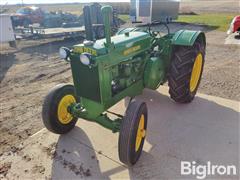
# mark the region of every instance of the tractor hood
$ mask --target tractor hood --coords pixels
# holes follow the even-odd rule
[[[146,47],[150,45],[150,41],[151,37],[148,33],[135,31],[136,32],[131,32],[123,34],[118,35],[111,37],[111,41],[113,45],[113,51],[115,50],[119,51],[123,51],[123,55],[127,55],[141,50]],[[91,54],[94,56],[98,56],[107,54],[109,50],[105,45],[106,43],[106,39],[97,40],[97,41],[91,45],[86,45],[82,44],[76,45],[73,48],[73,52],[76,53],[81,53],[86,52]]]

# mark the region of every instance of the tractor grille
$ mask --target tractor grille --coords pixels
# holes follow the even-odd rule
[[[101,102],[100,89],[99,82],[99,78],[98,67],[94,67],[90,68],[88,66],[84,65],[78,60],[72,60],[71,62],[73,77],[75,87],[77,96],[83,97],[94,101]]]

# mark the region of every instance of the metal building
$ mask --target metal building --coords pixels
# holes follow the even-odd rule
[[[149,23],[153,21],[156,21],[169,22],[173,20],[178,18],[178,15],[180,0],[131,0],[130,5],[131,3],[130,13],[130,17],[132,22],[136,22]]]

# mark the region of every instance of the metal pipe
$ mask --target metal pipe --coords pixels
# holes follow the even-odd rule
[[[103,14],[104,27],[106,40],[106,44],[105,44],[107,48],[111,48],[111,30],[110,19],[110,15],[111,15],[113,11],[111,6],[105,6],[101,8],[102,16]]]
[[[85,27],[86,39],[92,41],[93,41],[93,29],[91,19],[90,7],[88,6],[84,6],[83,10],[84,16],[84,23]]]

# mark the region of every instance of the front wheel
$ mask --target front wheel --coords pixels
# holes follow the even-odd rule
[[[202,41],[201,43],[199,40],[195,42],[193,46],[176,46],[173,51],[173,58],[172,56],[169,72],[168,79],[169,91],[171,98],[177,102],[182,103],[187,103],[191,102],[194,98],[196,94],[201,78],[203,70],[205,58],[205,45]]]
[[[147,107],[145,103],[143,102],[137,101],[133,100],[135,101],[130,102],[125,115],[123,119],[121,124],[119,138],[118,147],[119,157],[120,161],[128,165],[134,165],[138,160],[141,154],[143,147],[144,142],[145,140],[147,125]]]
[[[73,117],[68,111],[68,108],[71,104],[76,103],[76,99],[74,91],[74,87],[75,86],[71,85],[60,84],[53,88],[46,97],[43,104],[42,112],[42,116],[43,122],[46,128],[50,131],[57,134],[64,134],[68,132],[72,129],[73,129],[76,123],[77,119],[77,118]]]

